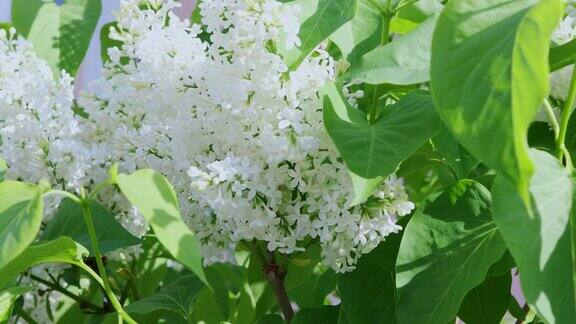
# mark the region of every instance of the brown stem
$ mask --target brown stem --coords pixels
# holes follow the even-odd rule
[[[291,305],[284,283],[284,279],[279,277],[273,272],[268,272],[267,278],[273,289],[278,302],[280,308],[282,312],[287,323],[290,323],[294,315],[294,311]]]
[[[274,252],[267,251],[267,255],[265,265],[263,266],[264,274],[273,289],[279,306],[284,316],[285,322],[290,323],[295,314],[288,296],[284,282],[284,279],[287,273],[285,264],[278,265],[275,260],[275,256]]]
[[[279,306],[284,316],[285,322],[290,323],[294,316],[294,312],[285,287],[284,281],[287,271],[287,259],[285,255],[282,255],[282,260],[280,265],[277,264],[275,260],[275,253],[266,249],[267,248],[261,249],[257,242],[253,240],[250,244],[252,251],[261,262],[262,264],[264,276],[270,284],[275,294]],[[262,251],[266,251],[266,254]]]
[[[276,297],[279,306],[284,316],[285,321],[289,324],[294,316],[294,312],[285,287],[284,280],[286,274],[286,270],[279,268],[273,258],[272,261],[266,265],[264,271],[266,278],[272,287]]]

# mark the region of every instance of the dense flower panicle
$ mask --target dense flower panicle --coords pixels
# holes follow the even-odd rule
[[[73,96],[72,78],[64,71],[56,79],[47,63],[35,55],[32,46],[21,37],[15,37],[15,30],[11,29],[8,33],[4,30],[0,30],[0,117],[0,154],[7,162],[9,166],[7,178],[36,182],[43,178],[49,180],[54,187],[77,188],[85,178],[87,170],[91,163],[92,151],[79,140],[81,130],[72,110]]]
[[[575,21],[576,13],[572,5],[568,5],[567,10],[567,14],[560,23],[559,25],[552,35],[552,42],[558,45],[563,45],[576,37],[576,19]],[[568,94],[569,87],[573,71],[573,65],[570,65],[550,74],[550,95],[555,98],[560,99],[564,99]]]
[[[395,223],[397,217],[408,214],[415,206],[408,201],[401,182],[393,177],[387,180],[367,204],[351,208],[352,186],[348,172],[323,128],[319,90],[334,77],[334,60],[319,48],[294,71],[289,71],[278,51],[299,45],[298,7],[269,0],[220,0],[201,2],[202,26],[178,20],[171,10],[179,4],[166,0],[160,9],[140,9],[135,1],[123,1],[117,15],[118,27],[111,30],[111,37],[123,43],[122,47],[108,50],[112,61],[105,64],[104,78],[96,84],[94,93],[84,95],[81,104],[90,115],[90,135],[105,147],[108,164],[119,161],[126,172],[147,166],[158,169],[174,184],[189,224],[201,240],[206,264],[223,261],[230,244],[242,240],[259,240],[267,242],[268,248],[286,253],[304,250],[302,240],[317,239],[322,247],[323,261],[337,271],[350,271],[361,254],[370,251],[389,234],[400,229]]]

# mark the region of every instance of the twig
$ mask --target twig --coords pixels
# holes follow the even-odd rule
[[[269,251],[268,254],[269,258],[269,262],[264,265],[264,274],[266,278],[272,287],[276,297],[279,306],[284,316],[285,322],[290,323],[295,314],[288,296],[284,282],[285,277],[287,272],[285,266],[280,267],[276,264],[274,256],[274,252]]]
[[[71,292],[57,284],[46,280],[35,275],[30,274],[30,279],[38,282],[54,290],[59,292],[76,301],[81,307],[83,306],[91,309],[99,313],[105,313],[105,309]]]

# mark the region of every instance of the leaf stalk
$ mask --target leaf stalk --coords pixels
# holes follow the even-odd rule
[[[576,66],[573,70],[570,84],[568,96],[565,103],[563,108],[558,138],[557,141],[557,151],[558,157],[561,161],[565,161],[567,166],[572,172],[573,166],[570,155],[565,145],[565,140],[568,126],[571,115],[573,111],[574,104],[576,99]]]
[[[108,277],[103,263],[94,225],[90,205],[90,199],[86,198],[84,188],[81,188],[80,192],[81,196],[81,206],[85,220],[88,232],[94,253],[98,270],[101,278],[102,278],[103,287],[107,295],[107,296],[114,308],[124,321],[131,324],[136,324],[136,321],[131,318],[125,311],[119,302],[111,289]]]

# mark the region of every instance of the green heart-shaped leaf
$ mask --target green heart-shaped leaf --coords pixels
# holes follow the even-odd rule
[[[548,92],[548,54],[551,34],[563,12],[562,0],[461,0],[449,2],[440,16],[433,38],[431,72],[431,88],[437,110],[447,126],[457,139],[473,156],[510,179],[516,184],[525,202],[529,201],[528,186],[533,167],[528,154],[527,134],[528,128]]]
[[[0,323],[7,323],[11,316],[13,305],[20,296],[29,291],[33,289],[30,287],[25,287],[19,286],[21,287],[12,287],[0,292]]]
[[[68,237],[61,237],[56,240],[44,243],[33,244],[4,267],[0,269],[0,288],[3,287],[21,272],[35,265],[42,263],[69,263],[80,267],[96,278],[98,277],[88,266],[83,263],[83,257],[88,256],[88,250]]]
[[[528,210],[511,182],[501,175],[497,176],[493,188],[493,218],[518,266],[523,293],[527,301],[546,323],[576,323],[576,300],[575,296],[576,282],[576,261],[574,257],[576,253],[576,231],[573,220],[576,215],[570,216],[573,196],[573,184],[569,173],[556,158],[545,152],[534,149],[530,152],[536,168],[530,183],[531,210]]]
[[[430,80],[430,63],[432,40],[432,35],[438,19],[437,15],[431,17],[411,32],[384,46],[377,48],[366,54],[354,65],[350,69],[342,78],[344,81],[359,80],[371,84],[379,84],[386,83],[400,85],[408,85],[426,82]]]
[[[129,175],[119,174],[117,182],[118,186],[127,199],[131,202],[146,219],[154,231],[159,241],[173,257],[194,272],[204,282],[208,285],[204,274],[200,252],[200,245],[195,236],[182,219],[176,194],[172,186],[164,176],[152,170],[147,169],[137,171]]]
[[[12,5],[12,22],[17,31],[33,44],[35,53],[40,57],[46,60],[57,75],[64,69],[74,77],[83,60],[96,27],[101,11],[101,2],[97,0],[64,0],[60,6],[53,0],[13,0]]]
[[[33,242],[40,228],[43,214],[43,205],[42,192],[37,186],[14,181],[0,182],[0,269],[4,268],[7,264],[25,250],[27,246]]]
[[[395,171],[400,163],[411,155],[423,144],[438,132],[440,125],[431,97],[425,91],[413,91],[404,96],[395,104],[384,108],[379,119],[373,124],[368,124],[361,110],[349,107],[343,100],[338,90],[329,90],[328,94],[324,100],[324,120],[325,126],[330,136],[336,145],[346,164],[351,171],[360,177],[369,179],[379,177],[386,177]]]
[[[456,317],[460,305],[468,292],[483,281],[491,265],[498,261],[507,249],[504,242],[490,216],[490,192],[480,184],[470,180],[462,180],[447,189],[441,194],[431,198],[419,208],[409,222],[404,232],[396,264],[396,285],[398,292],[398,307],[400,323],[447,323]]]
[[[82,208],[76,203],[70,199],[65,199],[61,203],[54,215],[43,231],[39,239],[42,241],[50,241],[62,236],[67,236],[85,247],[93,254],[91,242],[84,219]],[[94,225],[100,250],[103,254],[121,248],[136,245],[142,242],[126,230],[114,217],[106,208],[94,201],[90,201],[90,206],[94,221]]]

